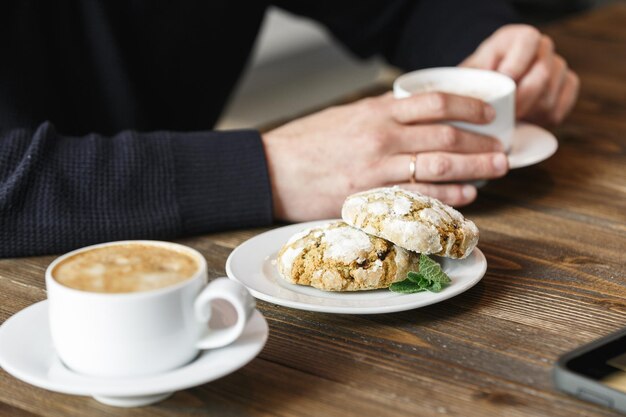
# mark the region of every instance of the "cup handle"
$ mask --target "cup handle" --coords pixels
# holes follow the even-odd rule
[[[211,317],[212,307],[212,302],[217,299],[223,300],[229,303],[235,310],[237,314],[237,320],[234,325],[220,329],[210,329],[197,341],[196,346],[199,349],[208,349],[222,347],[234,342],[242,333],[246,324],[251,316],[255,307],[255,300],[243,285],[227,278],[219,278],[214,280],[205,287],[196,298],[194,304],[195,317],[198,322],[208,324]]]

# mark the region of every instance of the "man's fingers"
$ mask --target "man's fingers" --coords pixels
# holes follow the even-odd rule
[[[505,175],[508,170],[508,161],[504,153],[461,154],[441,152],[425,152],[416,154],[415,169],[415,180],[419,182],[446,182],[496,178]],[[386,183],[399,183],[410,182],[410,163],[412,158],[412,154],[390,156],[381,163],[376,174],[377,178]]]
[[[563,58],[559,56],[555,56],[552,68],[552,72],[548,86],[546,90],[538,100],[536,104],[524,115],[524,119],[541,125],[549,125],[554,124],[553,120],[557,107],[557,103],[566,81],[568,72],[567,64]]]
[[[411,191],[415,191],[435,198],[449,205],[456,206],[461,206],[469,204],[476,199],[477,191],[473,185],[467,184],[450,184],[406,183],[399,184],[401,187]]]
[[[506,156],[502,153],[474,154],[468,155],[438,152],[422,153],[417,155],[416,168],[416,179],[419,181],[431,181],[436,182],[495,178],[505,175],[508,170],[508,162]]]
[[[528,26],[523,28],[523,34],[517,36],[515,42],[511,45],[509,50],[500,63],[497,69],[498,71],[507,75],[517,81],[528,71],[537,54],[542,37],[539,31],[532,27]]]
[[[495,138],[464,130],[445,124],[439,124],[435,125],[400,125],[397,132],[391,140],[392,142],[389,148],[392,152],[403,153],[433,152],[437,151],[463,153],[476,153],[499,152],[503,151],[503,147],[500,141]]]
[[[550,122],[554,124],[560,124],[569,113],[576,102],[578,94],[580,81],[577,75],[571,71],[568,71],[565,82],[553,111]]]
[[[504,52],[487,42],[480,45],[476,51],[462,62],[458,65],[461,67],[473,68],[489,70],[496,70],[502,58]]]
[[[451,94],[436,92],[418,94],[405,98],[393,101],[390,105],[390,109],[392,118],[399,123],[404,124],[424,123],[448,120],[466,121],[471,123],[484,124],[490,122],[495,116],[495,110],[489,105],[478,99]]]
[[[555,56],[552,68],[552,72],[547,92],[543,100],[543,106],[547,109],[552,109],[555,105],[557,100],[566,80],[568,72],[567,62],[561,56]]]
[[[528,72],[522,78],[518,83],[517,93],[516,112],[518,117],[522,117],[528,113],[532,106],[536,104],[538,100],[548,89],[552,73],[552,68],[554,61],[554,53],[552,41],[547,36],[541,37],[540,45],[536,60]]]

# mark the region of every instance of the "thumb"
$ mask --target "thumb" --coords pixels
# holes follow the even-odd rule
[[[501,63],[498,66],[498,71],[503,73],[518,81],[530,68],[538,53],[542,44],[542,36],[536,29],[531,28],[522,32],[522,36],[518,36],[512,40],[511,44],[507,49]],[[550,48],[550,45],[545,46]]]
[[[480,69],[491,70],[496,70],[502,58],[503,54],[499,52],[496,48],[485,45],[481,45],[478,49],[459,64],[459,66],[463,67]]]

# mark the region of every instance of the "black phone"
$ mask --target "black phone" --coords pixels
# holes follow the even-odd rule
[[[617,332],[576,349],[560,357],[557,363],[553,374],[555,385],[561,390],[584,400],[603,405],[617,410],[626,413],[626,328]]]

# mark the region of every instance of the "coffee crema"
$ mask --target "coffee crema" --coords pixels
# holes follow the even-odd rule
[[[455,83],[444,83],[440,82],[438,83],[426,83],[416,86],[411,90],[412,94],[421,94],[434,92],[438,92],[470,97],[482,100],[483,101],[488,101],[498,96],[498,91],[486,90]]]
[[[175,249],[147,244],[134,243],[130,244],[111,245],[88,250],[69,257],[58,264],[52,272],[53,278],[62,285],[78,290],[102,293],[122,293],[137,292],[153,290],[177,284],[191,278],[198,270],[199,264],[192,256]]]

